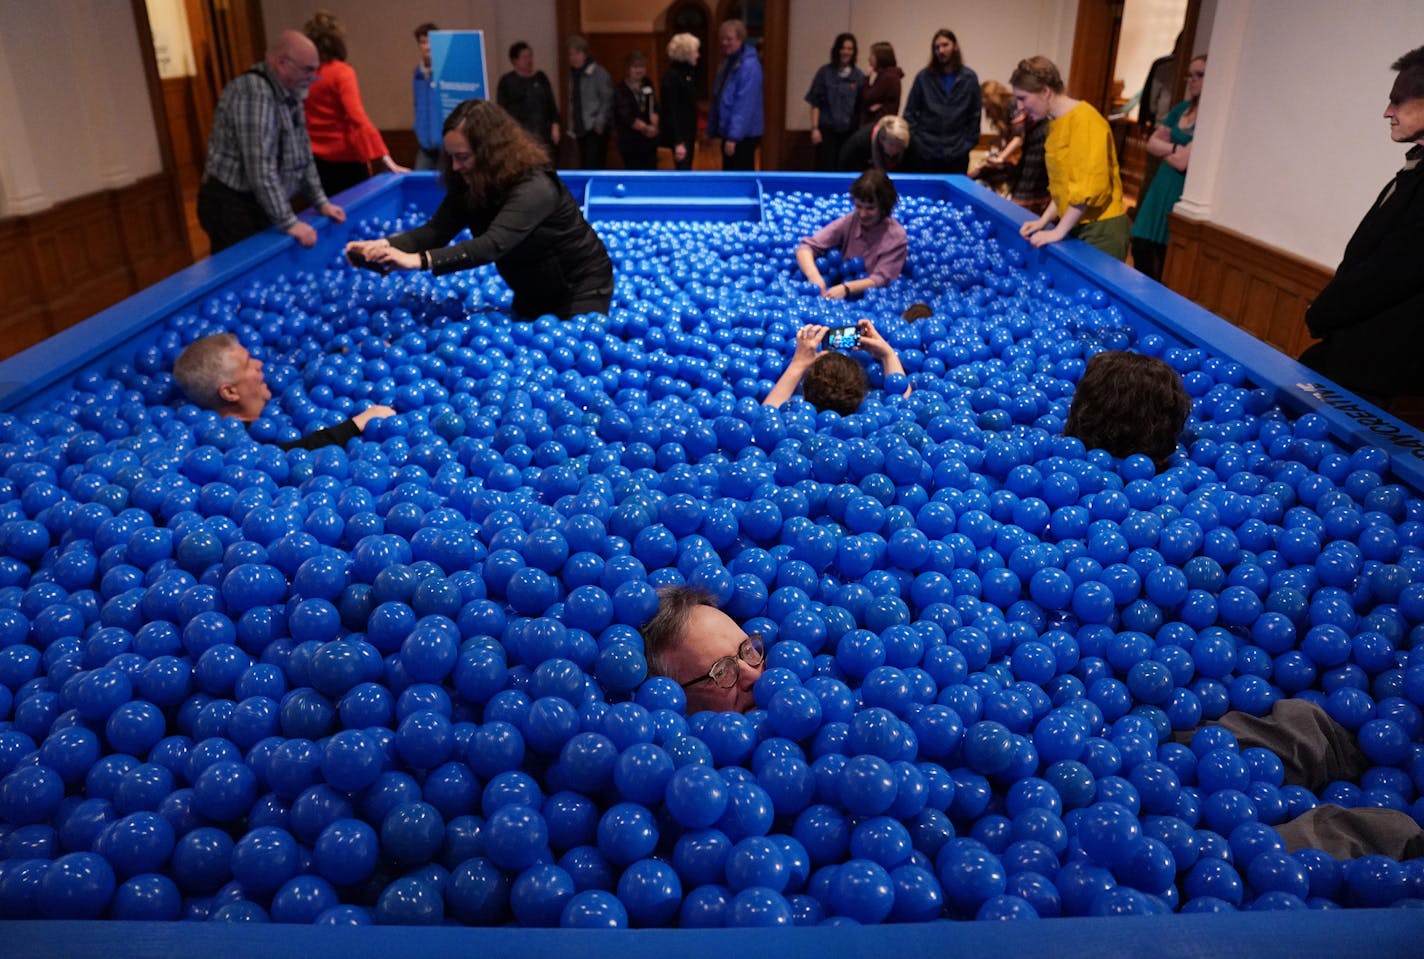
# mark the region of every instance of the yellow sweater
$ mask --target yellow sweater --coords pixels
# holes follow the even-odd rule
[[[1108,219],[1125,214],[1122,185],[1111,128],[1105,119],[1089,104],[1080,101],[1073,109],[1051,122],[1045,146],[1045,160],[1051,197],[1061,216],[1072,206],[1082,205],[1086,208],[1080,222],[1084,224]]]

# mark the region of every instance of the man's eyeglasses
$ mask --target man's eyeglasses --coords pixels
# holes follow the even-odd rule
[[[299,63],[288,56],[282,57],[289,66],[296,69],[302,74],[308,76],[313,75],[318,72],[319,66],[305,65]]]
[[[686,689],[697,684],[710,681],[720,688],[732,688],[738,681],[741,661],[752,667],[761,666],[765,660],[765,648],[762,635],[758,633],[751,633],[741,644],[736,656],[725,656],[715,661],[707,673],[687,682],[681,683],[682,688]]]

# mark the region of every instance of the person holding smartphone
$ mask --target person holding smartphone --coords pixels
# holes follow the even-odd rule
[[[907,255],[908,239],[904,228],[890,216],[898,198],[894,185],[882,171],[872,169],[864,172],[851,184],[850,193],[854,207],[852,212],[835,220],[810,236],[803,238],[796,252],[797,263],[804,276],[819,289],[823,298],[842,299],[861,293],[870,288],[886,286],[900,275]],[[815,263],[816,258],[834,249],[839,251],[846,260],[859,257],[864,260],[866,277],[829,285]]]
[[[824,340],[853,328],[834,328],[808,323],[800,328],[796,337],[796,349],[782,374],[762,404],[778,408],[793,397],[798,386],[802,387],[804,398],[819,411],[832,409],[844,416],[856,412],[868,391],[868,381],[862,366],[847,353],[836,349],[820,351]],[[906,373],[897,353],[879,333],[869,319],[860,319],[854,328],[853,345],[846,348],[862,350],[878,360],[887,376]],[[907,386],[903,395],[908,396],[912,390]]]

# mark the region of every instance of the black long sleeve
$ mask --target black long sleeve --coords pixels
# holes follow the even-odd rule
[[[332,445],[343,445],[349,440],[361,435],[361,430],[351,418],[335,426],[318,430],[296,440],[278,444],[279,448],[286,450],[296,449],[313,450]]]
[[[1401,171],[1392,183],[1393,191],[1366,214],[1348,244],[1337,272],[1307,310],[1306,321],[1311,333],[1321,338],[1336,330],[1353,326],[1424,294],[1424,162]]]
[[[441,275],[494,262],[516,248],[553,214],[560,201],[559,191],[548,176],[537,174],[525,178],[513,186],[486,227],[469,240],[450,246],[444,246],[468,224],[460,209],[460,203],[449,193],[426,225],[389,237],[391,245],[406,252],[430,251],[432,273]]]

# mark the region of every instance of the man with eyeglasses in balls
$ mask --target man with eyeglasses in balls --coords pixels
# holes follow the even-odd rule
[[[716,607],[711,596],[700,590],[682,585],[660,588],[658,611],[642,628],[649,674],[669,677],[678,682],[686,693],[688,715],[704,710],[746,712],[756,707],[752,688],[762,674],[766,650],[760,633],[746,634],[736,622]]]

